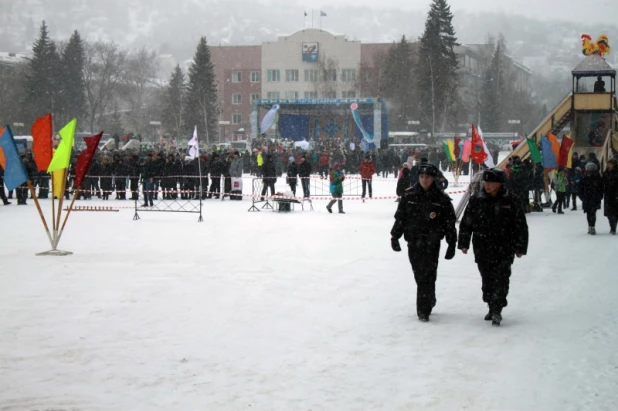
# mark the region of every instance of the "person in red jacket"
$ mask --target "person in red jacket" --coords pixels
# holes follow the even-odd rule
[[[319,159],[319,173],[321,177],[321,178],[326,179],[329,174],[329,170],[328,172],[330,162],[330,158],[329,154],[325,149]]]
[[[370,155],[366,155],[364,160],[361,164],[359,169],[362,180],[362,198],[364,202],[366,191],[367,185],[369,192],[369,198],[372,198],[372,177],[376,172],[376,165],[371,159]]]

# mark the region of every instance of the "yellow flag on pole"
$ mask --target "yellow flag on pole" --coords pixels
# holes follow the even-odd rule
[[[52,158],[47,171],[49,173],[58,170],[68,169],[72,150],[74,143],[74,136],[77,120],[73,119],[64,127],[58,132],[62,139]]]

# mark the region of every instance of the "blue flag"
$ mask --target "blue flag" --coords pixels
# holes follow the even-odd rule
[[[3,164],[5,185],[9,191],[13,190],[18,186],[29,180],[21,160],[11,131],[8,125],[4,128],[0,128],[0,148],[4,154],[5,164]]]
[[[546,169],[554,169],[558,168],[558,162],[556,157],[552,149],[552,144],[549,139],[544,135],[541,140],[542,147],[543,167]]]

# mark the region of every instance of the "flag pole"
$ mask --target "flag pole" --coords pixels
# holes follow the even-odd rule
[[[59,231],[56,242],[56,247],[58,243],[59,244],[60,239],[62,235],[63,231],[68,219],[73,207],[74,203],[76,199],[79,194],[80,189],[78,187],[75,191],[71,202],[66,215],[65,216],[62,226]]]
[[[312,23],[311,27],[314,28],[314,9],[312,9]]]
[[[39,203],[33,186],[31,180],[27,180],[27,183],[34,201],[38,211],[39,215],[44,226],[50,242],[50,244],[53,248],[53,242],[51,234],[45,218]],[[53,194],[52,192],[52,196],[53,198]]]
[[[55,236],[56,236],[55,243],[53,246],[53,250],[56,250],[58,242],[58,232],[60,224],[62,208],[66,186],[67,169],[66,168],[62,170],[62,177],[63,179],[61,184],[61,188],[58,208],[57,215],[56,229]]]
[[[56,227],[56,223],[55,216],[56,215],[55,210],[55,186],[54,171],[49,174],[51,175],[52,185],[52,199],[51,203],[52,209],[52,226],[54,238],[55,238]],[[52,249],[53,247],[53,242],[52,244]]]

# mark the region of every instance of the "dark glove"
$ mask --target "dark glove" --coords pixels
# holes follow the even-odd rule
[[[449,244],[449,245],[446,252],[445,258],[446,260],[450,260],[455,256],[456,248],[455,244]]]
[[[401,250],[400,243],[399,245],[399,240],[395,238],[391,238],[391,245],[392,249],[396,252],[400,252]]]

